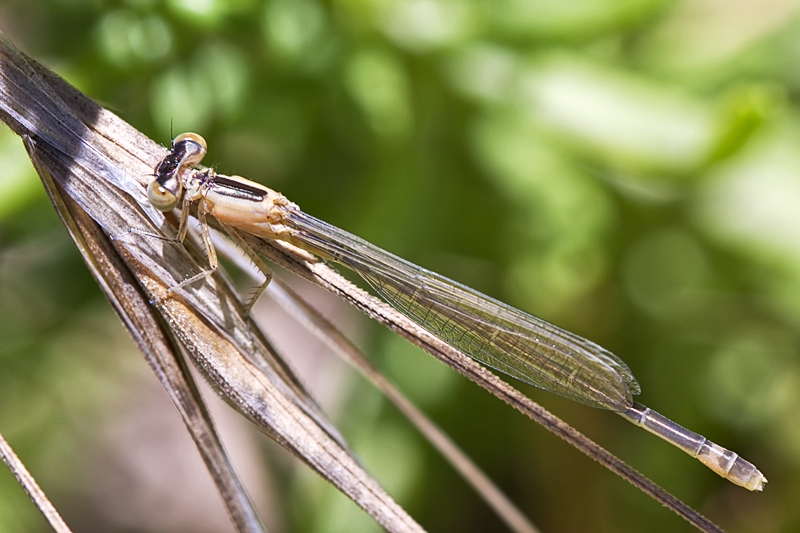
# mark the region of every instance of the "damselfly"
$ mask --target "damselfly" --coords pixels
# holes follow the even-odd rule
[[[238,176],[222,176],[210,169],[195,170],[207,151],[206,141],[198,134],[186,133],[174,139],[170,153],[157,165],[154,180],[148,188],[148,199],[158,210],[169,211],[180,206],[179,242],[185,238],[190,206],[196,202],[201,236],[207,251],[211,269],[188,279],[172,289],[191,283],[207,275],[217,267],[217,259],[205,217],[211,215],[224,225],[264,238],[290,242],[324,259],[335,261],[357,272],[387,302],[427,331],[472,358],[517,379],[588,406],[611,410],[695,457],[721,476],[749,490],[762,490],[767,480],[756,467],[736,454],[677,424],[632,399],[641,389],[627,365],[613,353],[590,341],[389,253],[345,231],[308,215],[278,192]]]

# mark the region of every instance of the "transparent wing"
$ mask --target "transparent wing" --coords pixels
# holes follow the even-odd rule
[[[480,362],[525,382],[586,405],[622,412],[632,405],[632,396],[640,392],[639,386],[628,367],[617,356],[592,342],[389,253],[353,235],[298,210],[290,210],[285,221],[298,232],[293,236],[310,249],[329,257],[358,273],[392,306],[438,338]]]

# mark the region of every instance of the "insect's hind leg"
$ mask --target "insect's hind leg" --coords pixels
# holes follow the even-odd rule
[[[249,300],[244,305],[245,314],[249,315],[253,307],[263,293],[266,289],[272,279],[273,274],[270,268],[252,248],[241,237],[235,230],[223,225],[228,235],[244,252],[247,256],[265,277],[264,281],[256,290]]]

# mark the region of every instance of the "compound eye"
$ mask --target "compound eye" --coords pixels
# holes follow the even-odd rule
[[[188,132],[178,135],[173,141],[173,148],[177,145],[184,144],[184,151],[185,155],[181,166],[194,166],[202,160],[207,151],[207,143],[203,137],[195,133]]]
[[[207,143],[201,135],[191,132],[179,134],[173,141],[173,145],[185,141],[190,141],[200,145],[204,151],[208,150],[207,149]]]
[[[147,195],[149,200],[154,207],[162,212],[166,212],[170,211],[176,207],[178,200],[177,196],[169,190],[159,184],[156,179],[149,184],[147,191]]]

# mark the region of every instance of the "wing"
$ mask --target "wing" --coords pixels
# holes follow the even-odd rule
[[[290,210],[285,221],[298,232],[293,236],[310,249],[330,258],[355,271],[367,281],[380,296],[399,311],[432,334],[475,360],[525,382],[586,405],[620,412],[632,405],[632,396],[640,392],[639,386],[626,364],[612,353],[590,341],[387,252],[353,235],[298,210]]]

